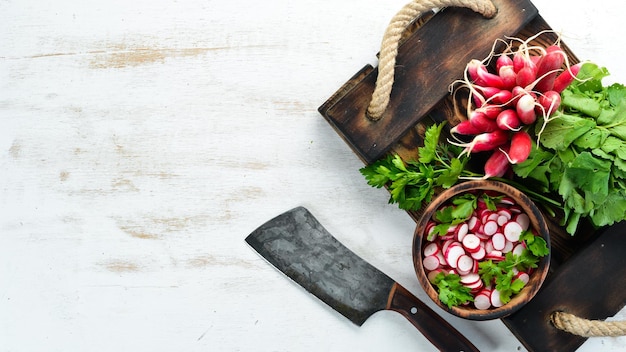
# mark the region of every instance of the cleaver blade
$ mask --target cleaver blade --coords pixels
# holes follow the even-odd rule
[[[424,303],[395,281],[348,249],[329,233],[305,207],[297,207],[274,218],[259,227],[246,238],[246,242],[271,264],[301,286],[354,323],[360,326],[374,313],[381,310],[389,310],[398,312],[406,318],[436,347],[443,351],[479,351],[476,347],[457,330]]]

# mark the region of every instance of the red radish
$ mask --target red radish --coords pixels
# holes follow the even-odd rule
[[[527,125],[533,123],[536,119],[535,106],[536,102],[534,97],[529,94],[523,94],[519,99],[516,105],[516,111],[519,118],[522,123]]]
[[[546,92],[542,95],[537,100],[539,104],[543,109],[542,111],[544,116],[549,117],[557,110],[561,103],[561,95],[557,92],[553,90]]]
[[[484,168],[485,178],[497,177],[503,177],[510,168],[510,164],[507,156],[506,151],[508,151],[508,147],[503,147],[505,148],[495,150],[485,163]]]
[[[500,112],[502,111],[502,107],[497,105],[491,104],[485,104],[480,107],[481,108],[475,109],[480,112],[481,112],[487,117],[493,120],[495,120]]]
[[[540,92],[545,92],[553,89],[555,79],[559,70],[564,63],[565,53],[560,48],[552,46],[546,55],[543,56],[539,62],[537,68],[537,76],[538,82],[535,84],[534,89]]]
[[[479,81],[484,82],[484,85],[487,86],[499,88],[501,89],[505,87],[504,83],[501,77],[495,74],[491,73],[487,70],[486,66],[482,65],[477,68],[476,72]]]
[[[497,212],[499,216],[503,216],[509,220],[512,218],[512,211],[507,208],[499,208]],[[504,199],[504,198],[500,201],[500,205],[501,204],[510,200],[510,198],[508,199]]]
[[[505,247],[506,243],[506,239],[504,234],[503,234],[499,232],[494,234],[491,238],[491,240],[494,250],[498,251],[502,251]]]
[[[436,269],[440,267],[440,263],[437,257],[433,255],[429,256],[424,257],[423,261],[423,265],[426,270],[431,271]]]
[[[440,265],[446,265],[447,263],[443,254],[443,252],[439,251],[436,255],[437,259],[438,258]]]
[[[509,67],[513,68],[514,63],[512,59],[507,55],[500,55],[496,60],[496,70],[499,72],[502,67],[505,67],[509,66]]]
[[[477,252],[481,247],[480,246],[481,240],[476,235],[472,234],[467,234],[464,238],[462,244],[463,246],[468,252],[473,253]]]
[[[517,81],[517,73],[514,71],[513,66],[509,65],[510,66],[502,66],[502,67],[498,69],[498,74],[502,80],[503,84],[504,89],[510,89],[514,87],[516,85]]]
[[[469,120],[472,126],[476,129],[480,131],[480,133],[486,133],[493,132],[499,129],[495,120],[488,118],[486,114],[482,112],[476,110],[470,113]],[[473,135],[480,134],[477,133]]]
[[[491,303],[491,305],[497,308],[503,306],[504,304],[501,300],[500,295],[500,291],[496,289],[494,289],[491,293],[490,299]]]
[[[501,129],[506,130],[510,130],[515,131],[519,129],[521,122],[515,110],[511,109],[505,109],[497,116],[496,121],[497,126]]]
[[[516,82],[517,86],[523,87],[525,88],[530,86],[536,79],[536,73],[534,69],[530,67],[525,67],[518,71],[516,77]]]
[[[440,249],[437,243],[430,243],[425,247],[423,252],[424,256],[428,256],[435,255],[440,251]]]
[[[476,127],[469,120],[466,120],[462,121],[453,127],[450,131],[452,134],[469,135],[476,135],[487,131],[481,130]]]
[[[578,63],[570,67],[556,77],[554,83],[552,90],[560,93],[572,83],[579,72],[582,65],[582,63]]]
[[[519,239],[523,231],[522,226],[518,223],[514,221],[513,221],[506,223],[503,228],[503,232],[506,239],[512,242],[516,242],[520,240]]]
[[[474,301],[474,305],[477,309],[482,310],[486,310],[490,308],[491,308],[491,304],[490,293],[484,293],[482,292],[475,296]]]
[[[488,151],[495,149],[504,144],[508,141],[509,136],[507,132],[499,129],[492,132],[486,132],[475,136],[471,142],[466,145],[464,152],[469,153]]]
[[[483,85],[479,78],[478,74],[478,70],[484,68],[484,66],[482,62],[478,60],[474,59],[472,59],[467,65],[466,69],[470,79],[475,82],[479,84]]]
[[[511,144],[508,152],[509,160],[510,164],[518,164],[526,160],[529,156],[531,152],[532,148],[532,141],[530,136],[527,132],[522,130],[514,133],[511,139]]]
[[[519,73],[520,70],[526,67],[530,67],[533,71],[536,70],[536,63],[528,56],[521,51],[519,51],[514,54],[513,59],[513,65],[515,72]]]

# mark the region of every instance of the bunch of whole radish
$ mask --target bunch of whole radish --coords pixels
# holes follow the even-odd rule
[[[479,60],[471,60],[467,65],[462,83],[469,91],[467,114],[468,118],[451,129],[452,134],[473,136],[469,143],[452,143],[465,148],[463,153],[492,152],[484,166],[485,178],[504,176],[512,164],[520,163],[527,159],[531,151],[532,145],[531,137],[526,130],[533,125],[540,115],[545,122],[558,108],[561,101],[561,92],[574,80],[580,69],[581,63],[570,66],[566,54],[557,43],[546,48],[538,47],[529,47],[525,41],[516,51],[503,53],[496,57],[495,68],[496,72],[490,72],[489,67]]]

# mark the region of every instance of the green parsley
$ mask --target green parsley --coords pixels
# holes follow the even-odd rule
[[[448,306],[449,308],[470,302],[471,302],[475,299],[471,293],[471,289],[463,285],[460,281],[460,276],[456,274],[445,274],[441,272],[435,276],[433,284],[437,287],[438,294],[440,301]]]
[[[384,158],[360,169],[361,174],[365,177],[369,185],[377,188],[388,187],[391,194],[389,204],[397,203],[400,209],[409,210],[419,210],[423,204],[431,201],[437,187],[448,189],[458,182],[460,177],[478,177],[482,176],[465,169],[470,156],[460,156],[461,148],[448,144],[439,141],[445,123],[431,125],[426,131],[424,139],[424,145],[418,149],[418,160],[404,162],[399,155],[388,155]]]

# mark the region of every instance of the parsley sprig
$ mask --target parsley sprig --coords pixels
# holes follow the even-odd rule
[[[397,203],[400,209],[409,210],[419,210],[423,204],[431,201],[437,187],[448,189],[458,182],[460,177],[478,177],[482,176],[466,169],[466,165],[469,160],[469,156],[460,156],[461,148],[445,143],[438,142],[445,123],[430,126],[425,132],[424,145],[418,149],[418,159],[404,162],[399,155],[389,155],[359,170],[364,175],[369,185],[378,188],[387,186],[391,194],[389,204]]]
[[[471,293],[471,289],[463,285],[460,281],[460,276],[455,274],[445,274],[444,272],[440,272],[434,277],[433,283],[437,288],[439,299],[450,308],[453,306],[457,306],[469,302],[471,302],[475,299]]]

